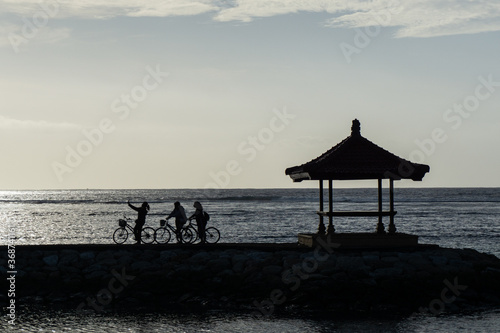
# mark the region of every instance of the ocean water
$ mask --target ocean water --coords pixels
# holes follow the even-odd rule
[[[135,212],[127,206],[127,199],[138,206],[145,200],[152,206],[145,225],[157,228],[160,222],[173,208],[173,202],[180,200],[188,214],[194,212],[193,202],[199,200],[212,217],[208,223],[221,231],[221,242],[230,243],[252,242],[273,243],[296,242],[298,232],[316,232],[318,223],[317,211],[319,194],[317,189],[227,189],[223,190],[71,190],[49,191],[0,191],[0,244],[6,244],[8,237],[13,238],[16,245],[29,244],[112,244],[112,233],[118,226],[118,219],[125,215],[135,219]],[[24,332],[240,332],[473,332],[500,332],[500,312],[495,311],[454,316],[404,318],[386,321],[363,320],[354,318],[340,320],[296,316],[292,318],[276,317],[256,319],[245,313],[209,313],[201,315],[155,314],[140,315],[124,314],[98,314],[82,317],[72,311],[58,311],[20,308],[17,330]],[[395,188],[396,226],[399,232],[418,234],[420,242],[455,248],[471,248],[500,257],[500,188],[431,188],[425,189]],[[334,189],[334,210],[377,210],[377,189]],[[377,222],[377,218],[336,218],[334,224],[337,232],[374,232]],[[11,329],[6,319],[0,323],[0,331]],[[384,209],[388,209],[388,193],[384,192]]]

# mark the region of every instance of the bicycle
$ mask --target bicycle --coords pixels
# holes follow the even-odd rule
[[[128,218],[124,215],[124,219],[119,219],[119,228],[116,229],[113,234],[113,239],[116,244],[123,244],[128,238],[130,232],[134,236],[134,229],[128,224],[132,219]],[[146,244],[150,244],[154,242],[155,238],[154,239],[155,230],[150,227],[144,227],[141,231],[141,241]]]
[[[220,232],[217,228],[213,227],[209,227],[205,229],[205,239],[206,243],[210,244],[214,244],[218,242],[220,239]],[[192,230],[193,235],[195,235],[190,243],[192,244],[201,239],[198,233],[198,229],[192,224],[192,220],[189,220],[189,223],[187,227],[185,227],[189,230]]]
[[[172,236],[172,233],[177,236],[177,230],[173,226],[169,224],[168,220],[160,220],[160,226],[157,230],[156,228],[154,236],[156,242],[159,244],[165,244],[169,242]],[[180,243],[193,243],[194,235],[192,231],[186,227],[182,227],[180,234]]]

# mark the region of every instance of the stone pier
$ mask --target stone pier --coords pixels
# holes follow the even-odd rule
[[[293,244],[220,244],[203,246],[151,245],[72,245],[16,246],[16,304],[62,307],[82,311],[115,311],[137,309],[160,311],[166,310],[201,311],[209,309],[219,309],[250,311],[257,315],[271,315],[278,312],[317,311],[335,314],[354,313],[398,315],[426,311],[434,314],[500,306],[500,260],[494,256],[467,249],[451,249],[434,246],[417,246],[413,248],[389,249],[337,249],[332,244],[324,243],[312,248]],[[7,246],[0,249],[1,273],[7,274]],[[8,287],[4,279],[0,299],[4,306],[8,303],[7,293]]]

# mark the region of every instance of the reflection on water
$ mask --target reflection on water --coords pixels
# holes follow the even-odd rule
[[[467,315],[441,316],[437,317],[429,316],[407,319],[395,320],[364,320],[313,318],[296,318],[274,317],[258,319],[245,314],[214,312],[203,314],[174,314],[152,313],[128,314],[77,314],[73,312],[42,310],[38,308],[34,312],[24,308],[19,314],[15,331],[24,332],[97,332],[181,332],[185,333],[196,332],[243,332],[247,333],[282,332],[306,332],[310,333],[343,332],[392,333],[457,332],[496,332],[500,326],[500,310]],[[0,325],[0,331],[7,331],[9,325],[4,320]]]

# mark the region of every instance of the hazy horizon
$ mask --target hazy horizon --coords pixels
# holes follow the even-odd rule
[[[3,176],[0,189],[11,190],[95,189],[316,188],[317,181],[295,183],[284,173],[285,169],[314,159],[349,136],[352,119],[360,119],[362,136],[399,157],[431,166],[422,182],[399,181],[395,187],[500,187],[498,144],[500,140],[500,68],[498,64],[500,28],[500,4],[483,1],[475,2],[432,0],[414,2],[390,1],[272,1],[246,0],[226,1],[204,0],[99,2],[36,0],[0,1],[0,55],[2,62],[0,113],[1,150],[4,162],[0,168]],[[366,182],[334,182],[334,187],[376,187],[376,181]]]

